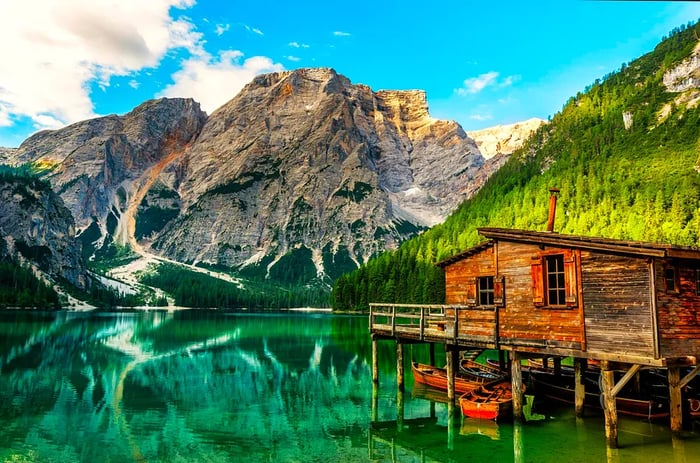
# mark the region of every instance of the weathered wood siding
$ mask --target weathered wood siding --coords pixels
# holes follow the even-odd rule
[[[464,259],[456,262],[446,267],[445,268],[445,300],[446,304],[467,304],[469,286],[473,284],[474,278],[480,276],[491,276],[495,275],[494,255],[494,248],[490,247]]]
[[[505,307],[499,309],[499,332],[501,344],[515,346],[542,346],[581,349],[584,341],[581,303],[572,308],[536,308],[533,299],[533,284],[531,272],[531,266],[533,258],[541,255],[542,251],[537,245],[505,242],[497,242],[498,272],[505,277]],[[566,253],[571,250],[547,247],[546,252],[551,253],[557,252]]]
[[[588,352],[620,353],[654,357],[654,330],[651,305],[650,272],[646,258],[621,256],[585,251],[581,254],[581,266],[583,298],[585,309],[586,344]]]
[[[678,272],[679,291],[667,291],[664,279],[664,263],[658,259],[654,264],[656,278],[655,283],[657,299],[658,323],[660,335],[660,349],[662,357],[681,357],[691,355],[700,356],[700,297],[696,295],[696,270],[683,261],[673,263]]]
[[[495,276],[494,247],[489,247],[478,252],[466,259],[461,260],[445,267],[446,297],[446,304],[453,304],[466,305],[469,299],[475,297],[474,278],[481,276]],[[496,317],[495,308],[483,309],[474,307],[467,309],[459,309],[457,316],[457,334],[460,339],[466,342],[473,341],[480,343],[491,341],[495,343],[496,327],[495,321]],[[447,309],[446,314],[448,332],[452,332],[454,324],[454,310]]]

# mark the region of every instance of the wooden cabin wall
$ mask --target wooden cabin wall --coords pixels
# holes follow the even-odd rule
[[[466,305],[468,301],[467,294],[467,287],[474,284],[474,278],[481,276],[495,276],[494,247],[489,247],[478,252],[466,259],[460,260],[445,267],[446,297],[445,295],[446,304]],[[495,342],[496,327],[495,320],[495,308],[487,309],[475,308],[465,309],[459,309],[458,318],[458,337],[463,340],[474,341],[475,345],[487,342]],[[454,322],[454,311],[450,309],[446,311],[447,319],[447,332],[453,332]]]
[[[462,305],[467,304],[467,289],[468,285],[472,284],[475,277],[482,276],[495,276],[494,247],[489,247],[469,257],[453,263],[445,267],[445,300],[446,304],[458,304]]]
[[[696,270],[683,261],[670,262],[678,270],[679,291],[667,291],[664,279],[664,267],[669,264],[658,259],[654,264],[656,278],[655,282],[657,302],[658,322],[660,337],[660,349],[662,357],[683,357],[689,355],[700,356],[700,296],[696,296]]]
[[[543,346],[580,349],[584,340],[581,304],[574,308],[536,308],[533,301],[531,266],[533,257],[537,257],[543,252],[566,252],[567,250],[548,247],[544,250],[535,245],[505,242],[498,242],[497,246],[499,274],[505,276],[505,307],[499,308],[499,334],[501,344],[516,346]]]
[[[618,256],[587,251],[581,251],[581,268],[586,336],[586,348],[588,352],[622,353],[654,357],[654,328],[651,305],[650,272],[646,258]]]

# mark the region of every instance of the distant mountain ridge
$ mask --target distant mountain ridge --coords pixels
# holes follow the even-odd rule
[[[505,160],[485,161],[476,144],[457,123],[430,118],[424,91],[374,91],[324,67],[259,75],[229,102],[207,117],[192,99],[163,99],[146,102],[124,116],[108,116],[77,123],[60,130],[40,132],[28,138],[19,148],[2,151],[5,162],[30,163],[40,170],[71,211],[87,258],[98,259],[106,247],[127,245],[138,251],[146,250],[177,261],[242,271],[254,278],[276,277],[286,284],[306,284],[310,278],[327,282],[427,227],[440,222],[464,200],[472,196]],[[304,267],[303,277],[287,270],[293,267]]]

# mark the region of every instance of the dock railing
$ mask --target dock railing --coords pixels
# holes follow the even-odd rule
[[[450,335],[454,336],[454,332],[447,334],[448,328],[454,328],[454,319],[447,320],[446,308],[453,308],[455,306],[430,304],[404,304],[370,303],[369,327],[371,332],[391,336],[403,335],[409,337],[423,340],[427,337],[434,338],[445,338]]]

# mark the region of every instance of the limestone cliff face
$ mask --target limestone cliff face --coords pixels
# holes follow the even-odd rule
[[[529,136],[542,125],[546,123],[544,120],[533,118],[525,121],[506,125],[500,125],[484,129],[469,132],[469,136],[473,138],[477,144],[481,153],[486,159],[490,159],[497,155],[509,155],[522,146]]]
[[[258,76],[232,100],[210,115],[198,138],[179,165],[185,176],[177,191],[183,210],[172,226],[152,235],[154,249],[178,260],[231,266],[259,264],[269,270],[281,257],[293,251],[310,252],[319,276],[340,259],[357,263],[384,249],[393,248],[403,239],[441,220],[481,185],[474,181],[484,161],[476,146],[457,123],[430,119],[424,91],[373,91],[365,85],[355,85],[331,69],[304,69]]]
[[[3,176],[0,180],[0,238],[2,242],[0,249],[14,259],[35,263],[44,272],[53,278],[61,277],[84,289],[87,281],[86,271],[82,263],[80,245],[76,242],[74,221],[70,212],[64,205],[62,200],[45,184],[36,179],[14,178]]]
[[[161,99],[143,103],[125,116],[107,116],[77,123],[56,131],[42,131],[28,138],[13,155],[14,163],[32,162],[40,168],[49,170],[47,178],[72,212],[79,229],[84,230],[90,227],[100,229],[94,235],[102,241],[108,236],[115,236],[123,245],[128,237],[128,227],[133,226],[129,212],[134,211],[157,176],[177,155],[181,155],[199,132],[206,118],[196,102],[190,99]],[[169,182],[176,183],[176,176],[171,175]]]
[[[11,148],[0,147],[0,164],[9,164],[13,158],[16,150],[17,149]]]

